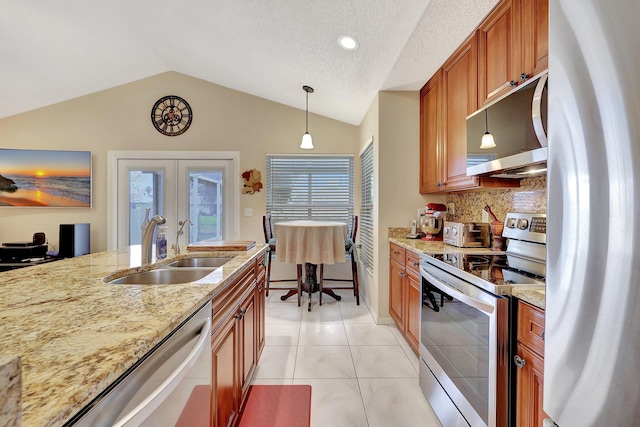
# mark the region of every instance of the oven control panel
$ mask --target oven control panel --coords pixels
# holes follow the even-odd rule
[[[546,243],[546,214],[514,213],[508,213],[505,220],[505,224],[503,233],[503,237],[520,240],[541,243]]]

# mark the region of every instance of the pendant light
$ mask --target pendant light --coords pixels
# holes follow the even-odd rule
[[[480,149],[487,149],[496,147],[496,146],[493,135],[488,131],[488,109],[485,109],[485,133],[482,138],[481,142]]]
[[[305,132],[303,136],[301,141],[300,148],[305,149],[312,149],[314,148],[311,136],[308,131],[308,97],[309,93],[313,93],[314,89],[311,87],[306,85],[302,87],[306,94],[306,107],[305,111],[306,119],[306,123]]]

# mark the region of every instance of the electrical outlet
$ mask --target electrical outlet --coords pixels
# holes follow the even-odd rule
[[[486,212],[483,208],[482,213],[482,222],[483,222],[487,223],[491,221],[489,221],[489,216],[488,212]]]
[[[244,216],[247,217],[251,217],[253,214],[252,208],[244,208]]]
[[[448,203],[447,204],[447,213],[451,215],[455,215],[455,204],[452,202]]]

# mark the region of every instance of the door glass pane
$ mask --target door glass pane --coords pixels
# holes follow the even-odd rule
[[[146,209],[150,209],[149,217],[163,213],[162,189],[163,177],[163,171],[129,170],[129,245],[141,244],[142,230],[142,226],[146,213]]]
[[[196,242],[208,239],[222,240],[223,220],[223,172],[212,170],[207,171],[197,170],[189,170],[189,218],[192,224],[190,228],[189,238],[189,242]]]

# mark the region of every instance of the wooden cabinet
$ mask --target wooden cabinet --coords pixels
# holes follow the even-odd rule
[[[257,313],[256,320],[256,361],[259,360],[265,345],[265,322],[266,300],[266,278],[265,257],[263,255],[257,259],[257,267],[256,308]]]
[[[522,301],[518,301],[517,353],[514,360],[516,367],[516,425],[520,427],[538,427],[542,425],[542,420],[548,417],[543,410],[544,336],[544,312],[541,310]]]
[[[420,190],[421,194],[458,191],[486,187],[519,187],[519,181],[466,175],[467,159],[467,132],[466,117],[477,110],[477,58],[476,37],[470,37],[450,58],[445,64],[421,90],[420,103],[421,130],[420,135],[420,169],[421,173]]]
[[[420,192],[424,194],[442,191],[444,154],[443,117],[442,70],[439,70],[425,85],[420,92]]]
[[[502,0],[479,27],[477,32],[479,53],[478,64],[478,102],[480,107],[488,104],[523,82],[547,69],[548,41],[548,0]]]
[[[243,271],[212,300],[212,417],[212,426],[217,427],[233,426],[237,423],[240,410],[245,399],[264,344],[265,288],[264,256],[262,255]]]
[[[224,427],[236,424],[239,414],[239,405],[237,381],[238,374],[237,361],[239,357],[237,353],[238,330],[235,319],[231,317],[226,320],[212,338],[212,427]]]
[[[419,259],[418,255],[391,242],[390,246],[389,311],[391,316],[397,324],[398,328],[417,355],[419,350],[420,324],[421,294],[419,275]]]

